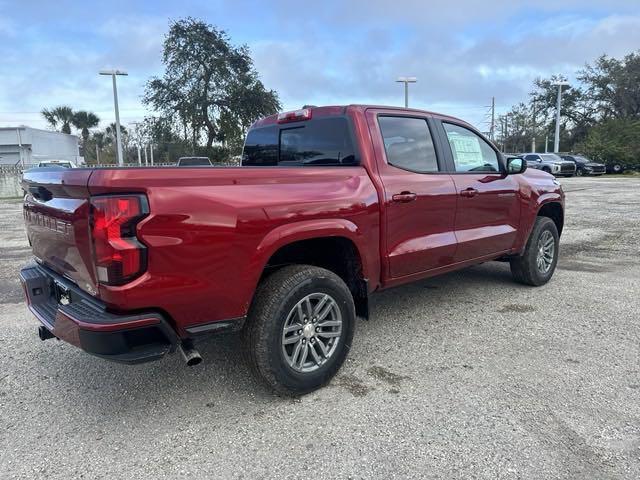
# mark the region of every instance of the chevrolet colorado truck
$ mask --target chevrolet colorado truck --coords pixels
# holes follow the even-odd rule
[[[327,383],[344,362],[352,344],[356,317],[369,317],[368,297],[375,292],[491,260],[509,261],[515,281],[535,286],[547,283],[555,271],[564,219],[564,193],[551,174],[529,169],[522,158],[506,158],[472,126],[453,117],[414,109],[352,105],[307,108],[262,118],[248,130],[240,167],[192,167],[36,169],[24,173],[24,218],[35,261],[20,272],[29,308],[40,322],[40,339],[58,338],[102,358],[128,363],[150,361],[179,350],[189,366],[202,361],[195,340],[206,334],[242,332],[248,361],[261,378],[279,393],[301,395]]]

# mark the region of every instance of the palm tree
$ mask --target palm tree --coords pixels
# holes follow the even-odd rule
[[[103,131],[100,131],[93,133],[92,138],[95,143],[96,147],[96,159],[97,163],[101,163],[100,158],[100,153],[105,147],[109,146],[112,142],[112,137],[108,134]]]
[[[81,130],[81,134],[83,141],[83,146],[86,145],[88,139],[90,134],[89,129],[98,126],[100,120],[98,116],[91,112],[83,111],[78,111],[73,114],[71,122],[77,129]]]
[[[54,113],[53,114],[53,109],[50,110],[46,108],[41,111],[42,115],[49,124],[51,128],[55,129],[57,126],[58,120]]]
[[[115,142],[115,138],[117,128],[115,123],[111,123],[110,125],[105,128],[107,135],[111,136]],[[126,128],[122,125],[120,125],[120,132],[122,136],[126,135],[128,133]]]
[[[83,154],[87,157],[89,154],[88,150],[89,142],[89,138],[90,134],[89,129],[98,126],[100,120],[98,116],[91,112],[83,111],[78,111],[73,114],[72,122],[75,127],[81,131]],[[96,157],[98,157],[98,152],[96,149]]]
[[[74,114],[72,108],[68,106],[59,106],[50,110],[48,109],[43,109],[41,113],[45,119],[51,126],[52,128],[56,128],[59,124],[61,125],[60,132],[71,134],[71,125]]]

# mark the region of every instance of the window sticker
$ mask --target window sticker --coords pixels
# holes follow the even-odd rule
[[[473,136],[461,135],[455,132],[447,132],[448,138],[455,152],[455,160],[457,165],[461,166],[473,167],[484,164],[483,156],[479,140],[477,137]]]

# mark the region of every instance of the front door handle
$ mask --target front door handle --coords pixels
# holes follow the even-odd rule
[[[402,203],[407,203],[416,200],[417,196],[414,192],[408,192],[403,192],[398,194],[394,194],[392,197],[393,202]]]
[[[460,196],[469,198],[473,197],[479,193],[477,189],[469,187],[470,188],[465,189],[460,192]]]

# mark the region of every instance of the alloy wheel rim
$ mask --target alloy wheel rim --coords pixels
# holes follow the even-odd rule
[[[317,370],[333,356],[340,342],[342,335],[342,317],[340,309],[334,298],[325,293],[312,293],[300,300],[291,310],[288,315],[283,328],[281,342],[283,355],[290,368],[301,373],[308,373]]]
[[[553,235],[549,230],[545,230],[540,237],[537,243],[537,252],[536,263],[539,271],[544,274],[548,273],[553,263],[555,252],[555,241]]]

